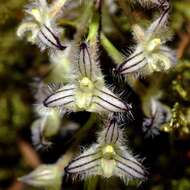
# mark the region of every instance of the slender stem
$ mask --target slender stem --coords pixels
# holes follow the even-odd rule
[[[76,150],[77,152],[78,146],[80,142],[84,137],[85,135],[86,137],[87,132],[93,125],[96,121],[97,117],[96,119],[96,114],[92,113],[90,117],[86,123],[81,129],[81,130],[78,131],[71,140],[71,141],[75,141],[72,144],[72,145],[66,153],[62,156],[61,157],[57,162],[58,166],[59,166],[60,170],[63,170],[68,164],[72,159],[75,154]]]
[[[102,32],[101,34],[101,43],[107,52],[110,57],[116,62],[114,63],[120,64],[124,61],[124,57],[121,52],[120,53],[117,49],[109,40]]]
[[[78,22],[79,23],[80,23],[77,27],[77,33],[75,35],[74,39],[75,39],[74,41],[78,43],[80,43],[81,39],[83,38],[85,34],[87,29],[88,29],[89,22],[92,17],[93,11],[92,12],[93,8],[93,1],[88,1],[90,2],[86,3],[86,6],[83,12],[83,13],[80,18]]]
[[[69,163],[72,159],[74,155],[74,153],[73,149],[69,149],[64,155],[60,157],[56,164],[58,165],[59,169],[59,170],[63,171],[64,169]]]
[[[96,8],[98,12],[99,20],[98,36],[99,39],[97,40],[100,41],[100,36],[102,28],[102,8],[103,0],[96,0]]]
[[[85,137],[87,133],[85,132],[87,131],[92,127],[95,122],[97,122],[96,118],[97,120],[96,114],[92,113],[91,114],[91,115],[87,122],[86,123],[81,129],[82,130],[79,130],[76,134],[74,138],[75,138],[75,142],[73,144],[75,147],[81,140],[82,138],[83,140],[84,135]]]

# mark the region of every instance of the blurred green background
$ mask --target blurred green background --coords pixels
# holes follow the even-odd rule
[[[23,6],[29,2],[25,0],[0,0],[0,189],[12,190],[33,189],[24,186],[16,181],[16,177],[24,175],[40,164],[43,159],[40,154],[35,152],[31,144],[30,135],[30,126],[34,118],[32,107],[33,99],[30,87],[33,77],[42,76],[48,71],[48,57],[46,52],[42,54],[38,48],[27,43],[23,40],[19,40],[16,36],[16,30],[23,17]],[[179,105],[176,111],[177,115],[173,128],[167,128],[168,133],[162,132],[159,136],[152,139],[145,139],[142,133],[137,131],[141,131],[140,126],[129,129],[129,141],[136,147],[136,151],[147,157],[146,165],[150,171],[150,176],[149,180],[140,186],[139,189],[154,190],[190,190],[190,91],[190,0],[171,0],[172,10],[170,20],[170,26],[173,37],[168,45],[177,50],[177,55],[179,59],[177,67],[166,75],[164,75],[162,88],[164,92],[164,102],[173,109],[178,101]],[[118,14],[113,17],[113,23],[114,30],[108,34],[110,40],[114,42],[119,48],[124,49],[128,41],[127,36],[129,29],[127,21],[123,14]],[[150,12],[138,7],[132,9],[133,13],[138,21],[143,23],[147,18],[151,18],[152,14]],[[126,43],[117,44],[117,41],[122,42],[125,37]],[[120,30],[117,30],[117,23],[122,26]],[[130,186],[125,189],[135,189]],[[48,157],[44,159],[48,163]],[[72,189],[71,185],[66,189]]]

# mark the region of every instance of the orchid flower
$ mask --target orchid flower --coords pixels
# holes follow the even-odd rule
[[[163,124],[169,121],[171,117],[171,112],[168,107],[167,107],[164,105],[158,100],[154,98],[151,98],[149,107],[148,108],[149,113],[144,113],[147,114],[147,118],[143,120],[143,131],[147,134],[144,136],[149,137],[153,137],[160,134],[160,129],[162,125]],[[147,104],[143,106],[145,106],[147,107]],[[147,110],[147,108],[145,109]]]
[[[167,37],[166,38],[167,35],[163,33],[166,32],[166,25],[165,27],[168,17],[168,8],[159,18],[154,21],[146,31],[143,30],[140,26],[136,25],[133,27],[135,40],[136,40],[137,44],[133,53],[129,57],[129,58],[122,63],[118,68],[118,72],[126,76],[126,75],[131,74],[138,74],[147,75],[156,72],[166,71],[172,67],[176,64],[176,57],[174,53],[165,45],[164,44]]]
[[[29,174],[20,178],[19,177],[19,181],[21,181],[26,184],[36,187],[44,188],[48,190],[58,190],[61,188],[62,172],[57,164],[43,164],[38,167],[33,171]]]
[[[34,121],[31,128],[32,132],[32,137],[33,145],[37,148],[35,149],[40,149],[49,148],[52,144],[49,140],[52,136],[56,135],[60,128],[61,124],[61,120],[60,113],[53,109],[48,111],[47,114],[38,119]]]
[[[60,31],[57,27],[55,21],[55,19],[56,9],[61,8],[56,4],[61,3],[58,1],[51,6],[47,4],[46,0],[36,0],[36,1],[28,6],[25,11],[27,15],[26,19],[21,24],[18,29],[16,34],[20,37],[24,36],[26,32],[30,32],[30,34],[27,39],[27,40],[33,44],[38,44],[42,50],[46,49],[47,47],[62,50],[66,48],[61,44],[59,37],[60,37]],[[63,0],[60,6],[64,4],[65,0]]]
[[[97,54],[97,44],[95,43],[90,45],[85,42],[80,44],[79,56],[75,65],[75,70],[73,69],[74,80],[71,80],[70,83],[64,86],[48,96],[44,101],[44,105],[47,107],[62,107],[72,111],[77,111],[100,112],[125,112],[130,110],[131,106],[121,101],[121,99],[105,86],[105,81],[104,83],[103,75],[99,67],[98,59]]]
[[[126,147],[123,143],[123,132],[118,126],[117,122],[115,118],[110,118],[108,121],[106,126],[104,130],[100,132],[99,137],[96,144],[93,144],[89,149],[85,150],[82,154],[77,157],[65,168],[66,172],[75,178],[76,177],[86,178],[92,176],[96,175],[100,175],[106,178],[110,178],[112,176],[118,176],[126,182],[132,179],[136,179],[143,180],[145,179],[145,171],[143,167],[140,163],[131,153]]]

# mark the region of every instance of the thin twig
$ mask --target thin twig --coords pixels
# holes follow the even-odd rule
[[[177,53],[177,57],[178,59],[182,58],[186,50],[186,49],[190,43],[190,33],[179,33],[180,39],[181,39],[179,45],[178,46]]]
[[[36,168],[37,167],[41,164],[41,161],[38,155],[35,150],[34,150],[30,144],[25,141],[21,139],[18,140],[18,146],[19,144],[20,151],[22,155],[22,156],[27,164],[28,165],[32,168]]]
[[[20,190],[24,189],[24,185],[20,182],[19,181],[15,181],[11,186],[11,187],[6,190]]]

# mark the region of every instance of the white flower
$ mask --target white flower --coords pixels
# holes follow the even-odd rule
[[[32,130],[32,140],[34,145],[37,149],[48,148],[53,144],[48,140],[50,140],[52,136],[56,135],[59,130],[61,126],[61,119],[63,115],[63,114],[59,109],[51,108],[44,107],[42,103],[45,97],[47,97],[51,92],[52,94],[52,89],[57,89],[61,86],[49,85],[48,85],[44,83],[38,78],[36,78],[32,84],[32,89],[36,100],[36,104],[34,105],[34,109],[38,119],[33,122],[31,130]]]
[[[26,19],[21,24],[18,29],[16,34],[20,37],[24,36],[26,32],[31,32],[28,34],[30,34],[27,39],[28,41],[34,44],[38,44],[43,51],[46,47],[63,50],[65,48],[61,43],[59,38],[60,34],[60,32],[55,23],[55,20],[53,12],[55,8],[55,6],[49,6],[46,1],[47,0],[36,0],[34,3],[30,4],[26,10],[25,11],[27,15]]]
[[[169,121],[171,117],[171,113],[168,107],[164,106],[162,103],[157,100],[153,98],[152,98],[148,107],[148,108],[146,106],[146,110],[148,109],[149,111],[149,113],[146,113],[148,118],[146,118],[143,122],[143,130],[146,134],[146,137],[153,137],[160,134],[160,131],[161,125]],[[147,105],[148,104],[144,105],[147,106]]]
[[[52,136],[56,135],[59,130],[61,126],[61,117],[59,112],[55,110],[51,109],[45,115],[33,122],[31,129],[32,131],[32,139],[34,146],[38,149],[49,148],[52,144],[49,140]]]
[[[61,186],[62,177],[63,173],[56,164],[46,165],[45,164],[40,166],[29,174],[18,179],[21,181],[29,185],[36,187],[45,188],[51,190],[60,190]]]
[[[44,100],[44,105],[47,107],[62,107],[69,110],[74,111],[83,111],[83,110],[91,112],[122,112],[129,111],[131,107],[127,104],[123,103],[119,97],[117,96],[106,87],[104,81],[103,76],[99,67],[97,59],[97,45],[96,43],[89,45],[86,43],[82,43],[80,46],[79,56],[75,65],[76,68],[73,72],[74,79],[70,81],[70,83],[64,86],[53,93]]]
[[[129,73],[136,74],[148,75],[156,71],[157,72],[166,71],[176,64],[176,57],[173,51],[171,50],[166,46],[164,44],[167,37],[166,30],[166,24],[168,17],[168,9],[164,12],[163,12],[161,16],[151,24],[149,28],[145,31],[139,26],[137,25],[134,26],[134,36],[137,43],[135,50],[123,64],[119,65],[118,70],[118,72],[124,75],[131,74]]]
[[[127,148],[127,146],[123,144],[123,137],[122,130],[119,128],[115,118],[109,120],[105,129],[99,134],[98,143],[92,145],[89,149],[85,150],[82,154],[75,158],[65,169],[67,173],[74,177],[72,178],[78,177],[85,178],[96,175],[100,175],[106,178],[113,176],[118,176],[126,182],[129,180],[134,179],[145,180],[145,171],[140,163],[131,153]]]

